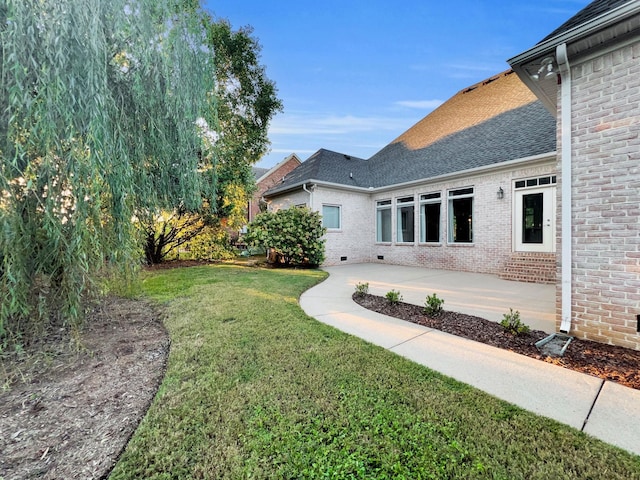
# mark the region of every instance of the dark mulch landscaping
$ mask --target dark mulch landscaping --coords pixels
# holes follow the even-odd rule
[[[367,294],[362,295],[354,294],[353,298],[356,303],[370,310],[455,335],[501,348],[577,371],[615,382],[628,387],[640,390],[640,351],[578,339],[573,339],[562,357],[553,357],[542,354],[534,344],[549,335],[539,330],[532,330],[528,333],[517,336],[506,332],[500,324],[475,316],[446,311],[435,317],[426,315],[422,306],[414,305],[401,302],[394,306],[384,297]]]

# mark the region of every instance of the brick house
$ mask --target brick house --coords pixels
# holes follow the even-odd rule
[[[516,73],[557,118],[559,210],[556,241],[561,247],[557,287],[557,328],[579,337],[640,349],[640,186],[640,1],[600,0],[593,2],[531,49],[509,60]]]
[[[253,170],[256,180],[256,190],[253,195],[251,200],[248,205],[247,212],[247,223],[251,222],[260,211],[260,203],[265,192],[281,183],[284,177],[301,164],[301,161],[294,152],[286,157],[275,166],[269,169],[254,167]]]
[[[640,1],[596,0],[531,49],[509,60],[512,69],[464,89],[367,160],[321,149],[286,176],[285,180],[265,193],[272,209],[304,204],[321,213],[327,229],[326,264],[377,262],[497,274],[509,279],[555,283],[557,287],[557,329],[578,337],[640,349],[640,248]]]
[[[271,210],[304,204],[321,213],[328,229],[325,266],[343,263],[382,262],[508,275],[507,266],[513,262],[514,256],[546,262],[553,276],[546,281],[555,282],[555,192],[556,186],[555,119],[512,71],[506,71],[461,91],[367,160],[321,149],[288,175],[283,182],[267,192]],[[544,281],[543,272],[523,268],[532,280]]]

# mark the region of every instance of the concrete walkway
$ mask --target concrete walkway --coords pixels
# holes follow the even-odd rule
[[[324,268],[330,274],[328,279],[303,294],[299,302],[305,312],[322,322],[363,339],[537,414],[554,419],[640,456],[640,391],[524,356],[366,310],[351,300],[356,283],[369,282],[369,293],[381,296],[393,289],[401,292],[405,302],[423,305],[427,295],[435,293],[445,300],[444,309],[473,314],[498,322],[510,308],[520,311],[522,320],[533,328],[551,332],[555,331],[555,287],[500,280],[492,275],[477,274],[378,264],[358,264]]]

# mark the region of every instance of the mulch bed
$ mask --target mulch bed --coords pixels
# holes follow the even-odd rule
[[[361,295],[354,293],[353,300],[365,308],[383,314],[490,345],[607,380],[613,381],[625,386],[640,390],[640,352],[617,346],[603,344],[574,338],[561,358],[543,355],[534,344],[549,335],[539,330],[532,330],[527,334],[515,335],[509,333],[498,323],[474,316],[444,310],[439,316],[431,317],[424,313],[424,307],[401,302],[396,305],[390,304],[385,297],[368,294]]]
[[[99,479],[106,478],[147,410],[163,378],[170,345],[169,336],[161,321],[162,315],[155,306],[145,301],[108,297],[88,315],[85,327],[75,341],[67,334],[49,335],[39,351],[16,358],[0,358],[0,409],[0,479]]]

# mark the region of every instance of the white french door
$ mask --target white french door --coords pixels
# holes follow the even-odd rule
[[[556,189],[554,185],[549,187],[529,188],[520,190],[516,189],[514,193],[514,251],[529,252],[555,252],[555,233]]]

